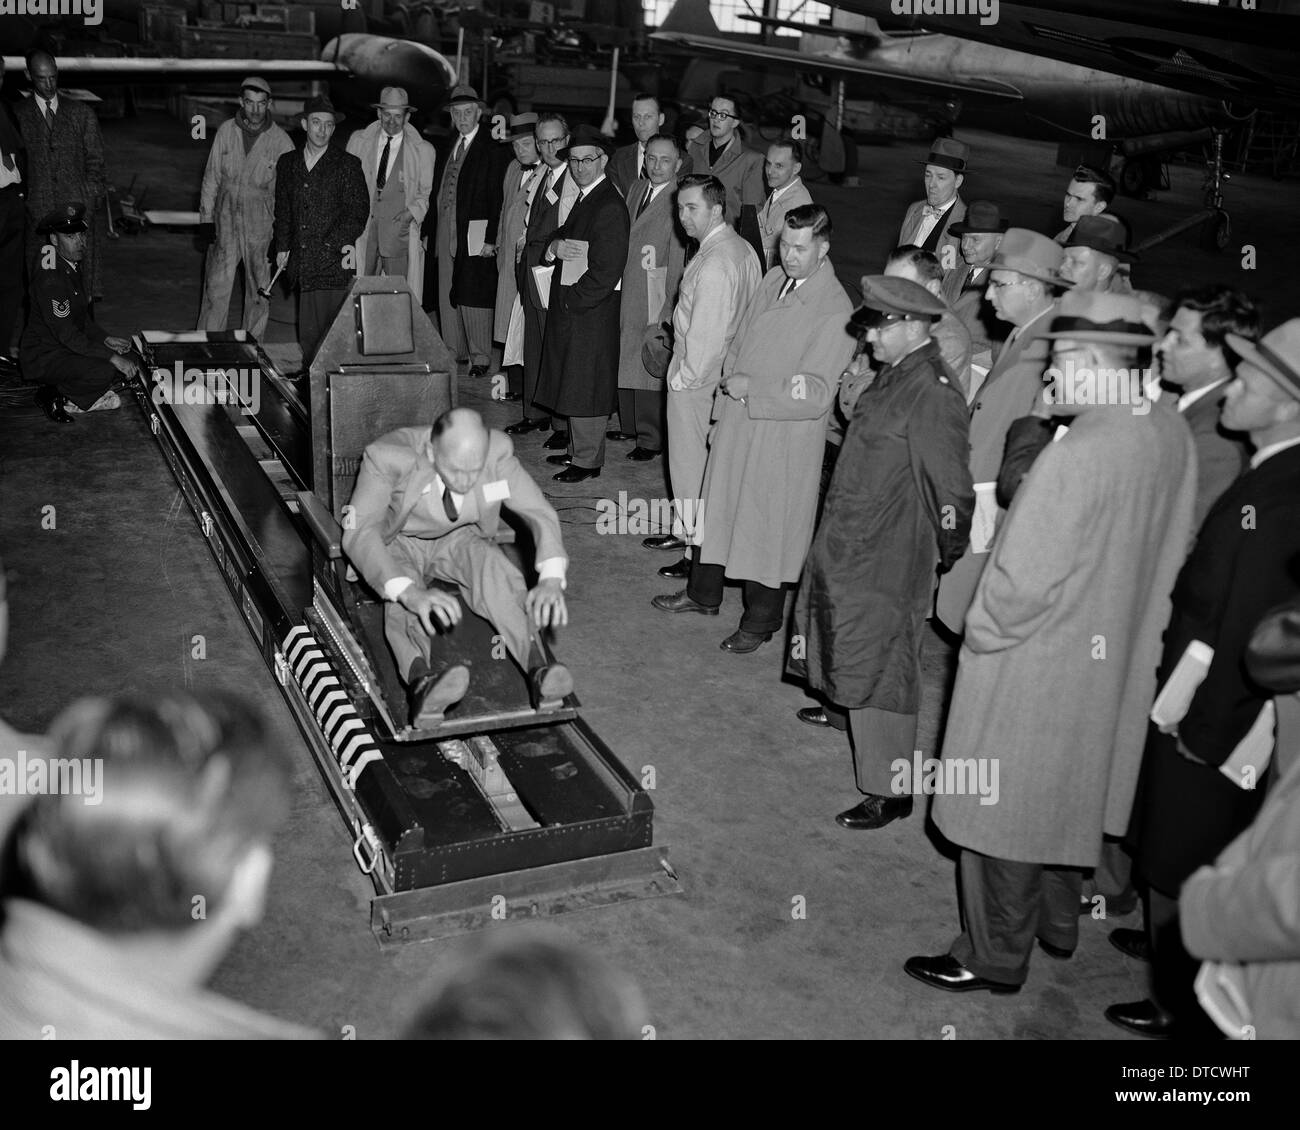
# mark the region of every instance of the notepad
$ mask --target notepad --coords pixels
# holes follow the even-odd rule
[[[536,266],[531,269],[537,292],[538,303],[543,310],[549,309],[549,298],[554,266]]]
[[[467,229],[467,254],[472,257],[479,256],[482,252],[486,243],[486,237],[488,220],[484,219],[469,221]]]
[[[975,505],[972,517],[970,540],[970,553],[974,555],[984,554],[990,551],[996,530],[999,509],[996,499],[996,482],[986,482],[974,484],[975,498]]]
[[[1213,648],[1200,641],[1192,640],[1157,696],[1150,711],[1150,719],[1162,730],[1174,726],[1185,717],[1195,693],[1206,677],[1214,654]]]
[[[581,279],[588,269],[588,242],[579,240],[567,240],[568,244],[580,246],[581,250],[580,257],[562,260],[561,286],[571,286]]]

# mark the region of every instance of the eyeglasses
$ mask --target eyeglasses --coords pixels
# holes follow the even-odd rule
[[[708,112],[709,117],[715,119],[725,119],[730,118],[739,120],[738,115],[730,112],[724,111],[714,108],[710,108]]]
[[[551,139],[546,139],[536,138],[536,144],[540,147],[552,148],[557,146],[561,147],[569,141],[567,134],[559,138]]]
[[[598,155],[593,157],[582,157],[582,158],[570,156],[568,160],[569,165],[580,166],[585,169],[590,168],[602,159],[602,155]]]

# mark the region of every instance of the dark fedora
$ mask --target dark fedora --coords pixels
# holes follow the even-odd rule
[[[568,146],[558,151],[558,156],[562,159],[567,159],[573,149],[583,147],[598,147],[608,156],[614,152],[614,145],[611,139],[607,137],[596,127],[589,124],[583,123],[573,129]]]
[[[304,104],[301,118],[306,119],[315,113],[328,113],[332,115],[336,123],[343,120],[344,115],[336,111],[328,95],[319,95],[309,98]]]
[[[1116,217],[1110,217],[1102,215],[1080,217],[1076,223],[1073,231],[1063,246],[1067,249],[1073,247],[1086,247],[1111,256],[1124,263],[1134,263],[1140,258],[1137,254],[1128,250],[1126,246],[1127,239],[1123,223]]]
[[[478,105],[486,109],[488,105],[479,97],[475,87],[468,85],[458,85],[452,89],[445,104],[445,108],[465,104],[471,104]]]
[[[949,231],[958,237],[967,234],[1004,234],[1010,227],[1009,221],[1002,218],[999,205],[988,201],[974,201],[969,207],[964,220],[950,226]]]

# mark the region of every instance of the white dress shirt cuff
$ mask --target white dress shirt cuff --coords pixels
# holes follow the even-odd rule
[[[385,582],[383,589],[383,595],[386,600],[393,602],[397,601],[401,594],[415,582],[409,577],[396,577]]]
[[[559,580],[562,590],[567,588],[566,578],[567,568],[567,560],[563,558],[550,558],[537,563],[538,581],[553,579]]]

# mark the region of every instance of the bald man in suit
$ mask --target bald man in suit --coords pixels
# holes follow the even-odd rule
[[[572,675],[560,664],[543,665],[536,630],[568,623],[564,592],[567,561],[556,513],[514,455],[512,442],[503,432],[487,429],[477,412],[463,407],[446,412],[430,426],[399,428],[368,445],[351,501],[352,519],[341,546],[358,572],[385,601],[385,634],[410,695],[410,725],[423,729],[435,723],[468,691],[469,671],[464,665],[439,663],[431,640],[439,628],[452,629],[463,614],[454,595],[430,585],[433,580],[456,583],[466,604],[495,627],[513,658],[528,675],[535,706],[553,705],[572,691]],[[537,548],[538,585],[528,591],[523,575],[492,540],[499,528],[502,503],[527,522]]]

